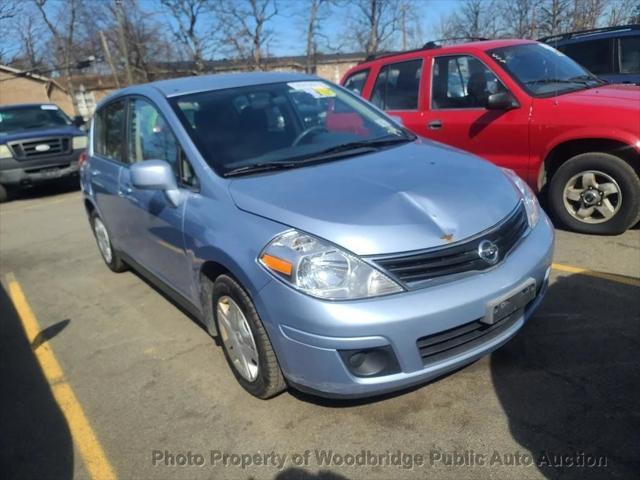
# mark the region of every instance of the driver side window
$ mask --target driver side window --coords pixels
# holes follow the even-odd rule
[[[193,187],[197,186],[197,180],[191,166],[185,157],[176,138],[163,117],[153,104],[145,100],[137,98],[130,101],[130,109],[129,130],[128,163],[134,163],[146,160],[163,160],[170,164],[179,184]]]
[[[472,56],[463,55],[457,56],[435,57],[432,73],[432,91],[431,108],[435,110],[440,109],[456,109],[485,108],[488,97],[492,94],[507,91],[503,84],[489,68],[480,61]]]

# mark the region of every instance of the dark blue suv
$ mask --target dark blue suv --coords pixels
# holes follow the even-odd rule
[[[84,122],[81,117],[70,118],[55,104],[21,104],[0,106],[0,202],[7,200],[12,190],[41,182],[65,179],[78,175],[78,159],[87,146],[87,134],[79,128]]]
[[[600,78],[613,83],[631,83],[640,84],[640,25],[629,25],[625,26],[613,27],[563,34],[543,38],[539,40],[551,45],[576,61]]]

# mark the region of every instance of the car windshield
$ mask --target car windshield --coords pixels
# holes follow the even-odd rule
[[[531,95],[538,97],[551,96],[600,85],[604,82],[594,76],[573,60],[549,45],[538,43],[516,45],[489,50],[488,54]]]
[[[181,96],[171,99],[174,110],[207,161],[216,171],[224,175],[248,172],[266,168],[291,168],[317,161],[325,161],[413,140],[415,137],[355,96],[332,84],[319,80],[277,83],[210,91]]]
[[[71,120],[55,105],[37,105],[33,106],[25,106],[4,108],[0,108],[0,134],[6,134],[35,129],[46,128],[53,128],[72,124]]]

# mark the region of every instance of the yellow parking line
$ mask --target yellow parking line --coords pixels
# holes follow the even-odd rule
[[[92,479],[107,480],[116,479],[114,472],[71,386],[66,380],[62,369],[49,345],[45,342],[35,349],[34,353],[50,385],[55,398],[66,418],[73,438]],[[38,321],[29,305],[20,285],[11,272],[6,277],[10,297],[21,320],[23,328],[30,343],[32,343],[40,331]]]
[[[613,274],[586,269],[564,264],[553,263],[551,267],[555,270],[571,273],[586,275],[632,286],[640,287],[640,279],[626,276]]]

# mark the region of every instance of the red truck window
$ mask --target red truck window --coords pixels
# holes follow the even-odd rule
[[[349,76],[344,83],[344,87],[353,92],[361,96],[369,73],[368,68],[367,70],[359,71]]]
[[[422,64],[422,59],[417,59],[408,61],[386,65],[381,68],[375,83],[371,98],[372,103],[384,110],[418,110],[419,89]]]
[[[507,90],[490,69],[479,60],[471,56],[463,55],[460,56],[447,56],[435,58],[432,75],[432,98],[431,105],[432,109],[484,108],[489,95]]]

